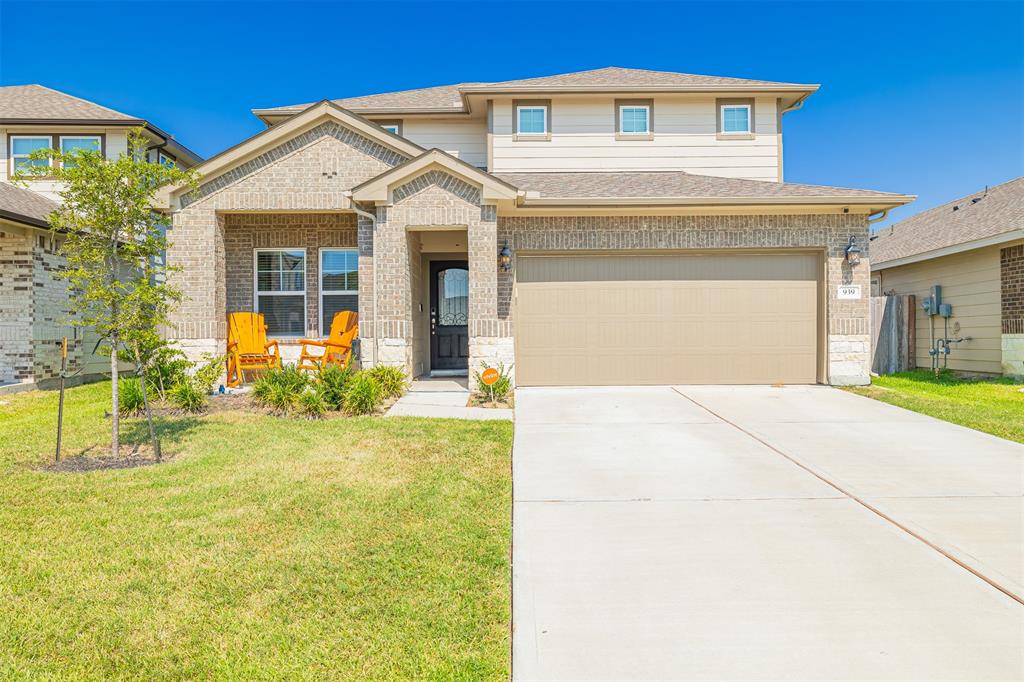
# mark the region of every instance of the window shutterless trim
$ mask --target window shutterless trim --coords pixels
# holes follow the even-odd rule
[[[178,163],[176,157],[162,150],[157,150],[157,157],[156,159],[157,163],[163,164],[165,160],[170,161],[172,165],[176,167]]]
[[[54,140],[54,136],[49,134],[10,134],[8,137],[8,144],[9,160],[8,177],[12,177],[16,172],[16,161],[23,159],[27,159],[28,154],[19,154],[16,158],[14,150],[14,144],[16,140],[21,140],[25,139],[32,140],[48,140],[49,148],[53,149]],[[53,167],[53,158],[47,159],[47,167]],[[33,176],[33,179],[42,179],[44,176]]]
[[[615,136],[617,140],[638,141],[654,139],[655,124],[654,113],[654,103],[653,99],[615,99],[614,104]],[[624,133],[622,130],[622,109],[625,107],[647,107],[647,133]]]
[[[715,100],[716,112],[716,135],[719,140],[747,140],[754,139],[755,135],[755,103],[753,98],[719,98]],[[748,107],[748,117],[749,131],[740,133],[724,133],[724,125],[723,108],[730,106],[744,106]]]
[[[61,150],[60,142],[62,138],[99,138],[99,150],[102,156],[106,159],[106,133],[101,133],[13,133],[8,135],[8,177],[13,176],[15,169],[13,149],[13,139],[38,139],[47,138],[50,142],[50,149],[57,151]],[[34,176],[32,180],[39,180],[52,179],[51,175],[45,176]],[[53,159],[48,159],[48,167],[52,168],[55,163]]]
[[[289,339],[305,338],[308,327],[308,285],[307,281],[308,271],[308,255],[306,247],[277,247],[273,248],[253,248],[253,294],[252,311],[259,313],[259,296],[296,296],[301,295],[303,302],[302,311],[303,329],[298,335],[280,334],[273,334],[268,331],[268,338]],[[258,253],[278,253],[296,251],[303,253],[303,290],[299,292],[260,292],[258,288]]]
[[[513,100],[512,104],[513,110],[513,141],[550,141],[552,128],[551,105],[551,99],[537,99],[533,100]],[[521,133],[519,130],[519,111],[520,107],[527,108],[545,108],[545,133]]]
[[[75,134],[59,134],[57,141],[58,145],[57,149],[63,154],[63,143],[65,139],[92,139],[97,141],[97,149],[103,156],[104,152],[104,142],[103,137],[99,134],[84,133],[80,134]]]
[[[320,336],[324,338],[329,337],[330,327],[329,323],[324,329],[324,311],[323,300],[325,295],[350,295],[356,297],[357,314],[359,305],[358,301],[359,287],[353,290],[335,290],[325,291],[323,284],[324,271],[323,262],[323,253],[328,252],[346,252],[355,254],[356,262],[357,283],[358,279],[359,251],[357,247],[319,247],[318,252],[318,324],[320,330]]]

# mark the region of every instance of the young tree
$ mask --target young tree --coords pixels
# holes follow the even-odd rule
[[[93,328],[110,346],[112,389],[112,455],[119,457],[118,348],[123,348],[138,360],[139,344],[156,333],[159,326],[167,322],[169,312],[181,296],[180,291],[167,283],[163,255],[166,248],[164,233],[170,217],[153,211],[154,194],[165,185],[196,184],[195,173],[146,160],[146,150],[152,144],[141,129],[129,132],[129,151],[115,160],[106,160],[98,150],[39,150],[29,158],[50,161],[47,167],[38,163],[18,176],[21,182],[35,175],[48,175],[60,182],[60,207],[49,216],[52,229],[64,238],[59,252],[67,259],[67,268],[58,275],[69,282],[71,324]],[[151,415],[147,407],[151,435],[157,448]]]

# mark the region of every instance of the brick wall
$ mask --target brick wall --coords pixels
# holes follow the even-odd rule
[[[319,248],[353,248],[357,247],[356,217],[352,214],[228,214],[224,220],[226,304],[228,312],[254,310],[254,248],[302,248],[306,254],[306,327],[308,335],[319,335]]]
[[[33,262],[30,237],[23,234],[0,231],[0,384],[32,380],[32,317]]]
[[[1000,249],[1001,295],[1001,314],[1002,334],[1024,334],[1024,243]]]

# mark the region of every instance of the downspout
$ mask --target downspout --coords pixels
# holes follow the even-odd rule
[[[891,209],[887,208],[875,212],[869,215],[867,221],[869,225],[883,220],[887,217]]]
[[[371,221],[372,229],[372,243],[371,247],[373,254],[373,285],[372,304],[373,328],[373,366],[378,365],[379,337],[379,330],[377,304],[378,296],[378,264],[376,260],[377,253],[376,242],[377,223],[375,214],[358,207],[350,198],[350,203],[351,207],[356,214]]]

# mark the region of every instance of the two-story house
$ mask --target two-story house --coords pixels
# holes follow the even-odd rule
[[[106,371],[110,361],[96,354],[97,337],[69,324],[67,283],[53,275],[67,264],[58,251],[60,237],[49,230],[48,216],[57,206],[59,188],[52,178],[37,177],[25,186],[11,182],[17,171],[54,162],[28,158],[37,149],[94,149],[113,159],[127,151],[129,129],[140,128],[152,144],[145,152],[151,161],[190,167],[202,160],[150,122],[38,85],[0,87],[0,385],[17,383],[30,386],[56,378],[60,368],[59,342],[66,335],[69,339],[69,370],[79,378]]]
[[[362,362],[401,364],[413,375],[470,371],[500,362],[513,366],[518,385],[721,383],[866,383],[869,369],[868,223],[914,198],[899,194],[783,182],[783,115],[799,108],[819,86],[617,68],[604,69],[497,83],[469,83],[253,111],[269,128],[199,165],[200,189],[176,188],[165,199],[174,216],[169,255],[188,298],[178,311],[174,334],[190,352],[223,352],[227,312],[255,310],[265,314],[270,333],[283,341],[325,334],[336,311],[359,311]]]

